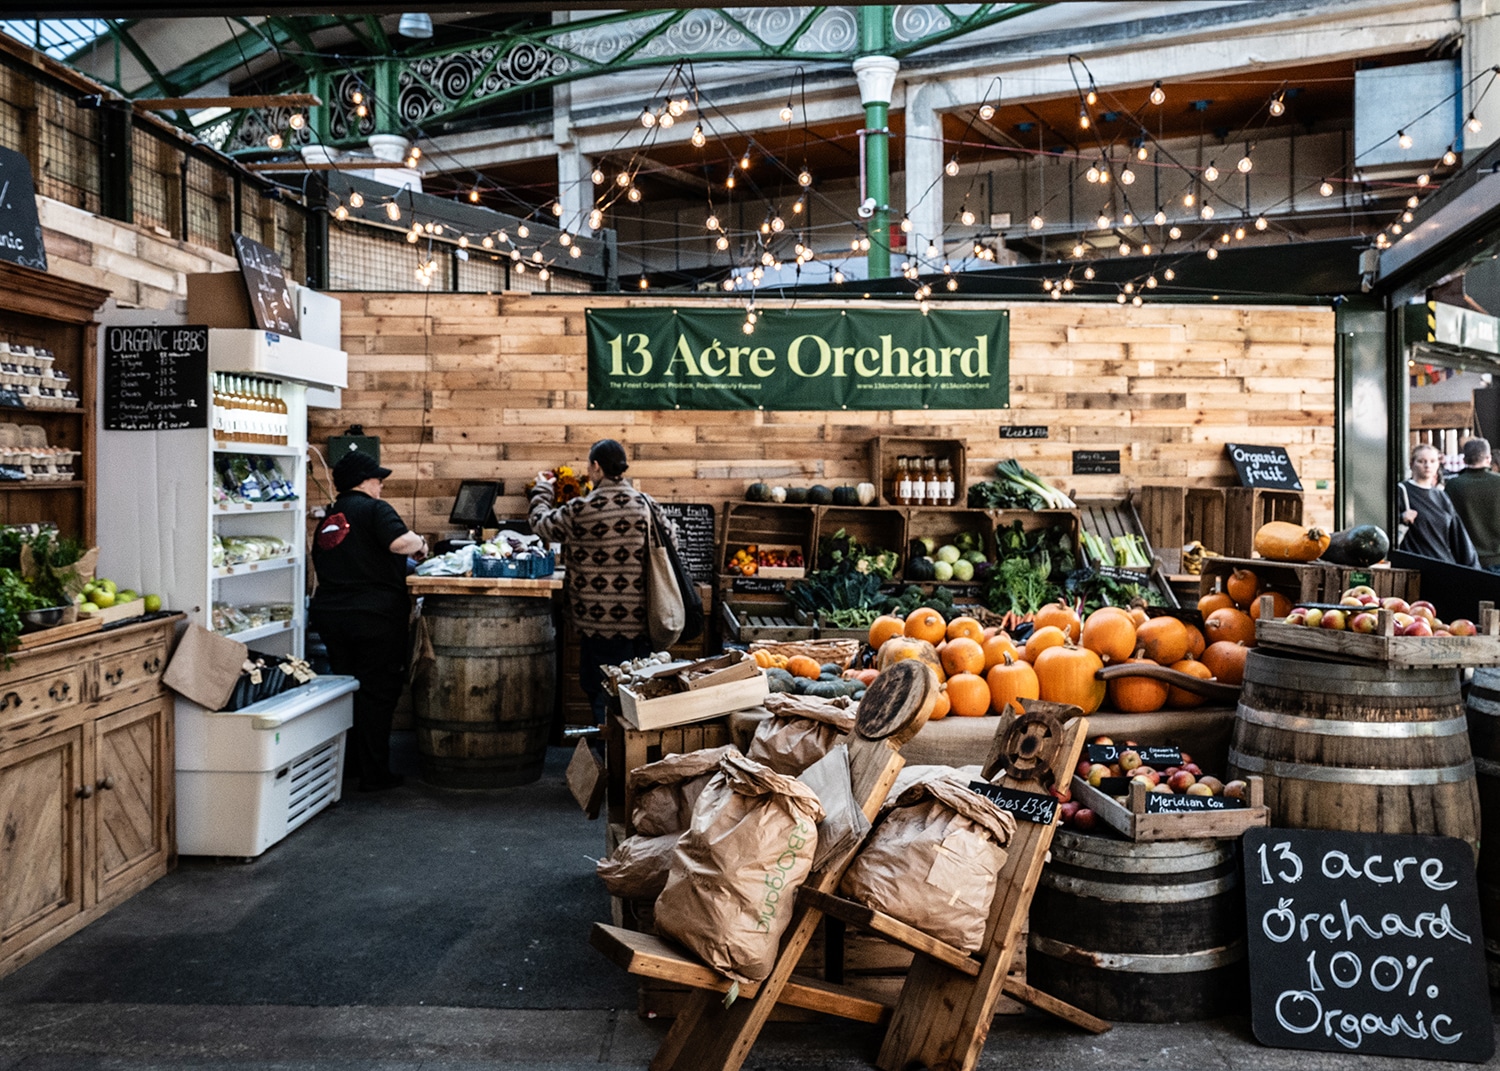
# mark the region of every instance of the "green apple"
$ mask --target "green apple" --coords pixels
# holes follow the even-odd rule
[[[107,590],[103,591],[97,591],[92,600],[99,609],[104,609],[115,605],[116,597],[114,593]]]
[[[87,601],[87,597],[82,591],[74,595],[73,601],[74,605],[81,605]]]
[[[139,597],[138,593],[132,589],[123,589],[116,594],[116,603],[128,603],[135,600]]]
[[[161,610],[162,606],[162,600],[160,596],[155,594],[147,594],[144,598],[144,608],[147,613],[155,613]]]
[[[951,565],[953,579],[959,582],[964,583],[971,581],[974,575],[974,563],[965,559],[961,559]]]
[[[115,581],[108,579],[101,579],[97,581],[97,585],[107,590],[112,596],[118,592],[118,587]]]
[[[92,601],[84,601],[78,608],[80,613],[89,614],[98,612],[101,608]]]
[[[934,580],[938,582],[945,582],[953,579],[954,573],[954,567],[951,563],[941,560],[934,561]]]

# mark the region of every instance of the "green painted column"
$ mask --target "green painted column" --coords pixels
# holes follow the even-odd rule
[[[861,55],[853,63],[865,114],[864,164],[866,197],[874,202],[874,210],[867,223],[867,233],[870,243],[867,259],[868,278],[885,278],[891,275],[890,218],[889,106],[899,62],[884,53],[889,50],[891,9],[883,6],[865,6],[858,9]]]

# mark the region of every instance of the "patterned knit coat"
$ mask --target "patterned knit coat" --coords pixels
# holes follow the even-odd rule
[[[566,575],[565,599],[572,619],[579,632],[600,637],[630,637],[647,635],[649,628],[646,615],[645,566],[650,499],[624,479],[605,479],[589,494],[553,508],[553,488],[541,484],[533,493],[528,516],[533,532],[546,541],[562,543]],[[663,518],[670,537],[676,538],[670,519]]]

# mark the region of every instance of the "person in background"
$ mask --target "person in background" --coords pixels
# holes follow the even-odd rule
[[[1446,482],[1445,489],[1478,555],[1480,563],[1487,571],[1500,572],[1500,475],[1492,470],[1491,446],[1485,438],[1472,437],[1463,444],[1462,452],[1465,468]]]
[[[580,639],[581,686],[588,697],[596,724],[602,725],[608,708],[601,667],[651,654],[645,583],[648,527],[654,506],[652,499],[634,487],[624,475],[629,466],[624,446],[614,439],[596,441],[589,453],[587,474],[594,488],[586,495],[554,507],[555,489],[551,475],[540,473],[530,493],[529,520],[533,533],[545,541],[562,543],[566,574],[565,604]],[[662,518],[664,530],[676,538],[670,519]]]
[[[411,602],[406,590],[407,556],[425,557],[428,549],[425,539],[408,528],[391,505],[381,500],[383,480],[392,474],[367,454],[356,451],[346,454],[332,469],[338,497],[319,523],[311,554],[318,584],[309,609],[312,622],[327,648],[333,673],[355,676],[361,685],[353,698],[353,723],[346,752],[346,777],[357,777],[359,791],[378,791],[399,786],[404,780],[389,767],[390,732],[409,654],[408,625]]]
[[[1439,482],[1441,455],[1435,446],[1420,443],[1411,453],[1411,478],[1400,482],[1396,487],[1398,519],[1405,528],[1404,534],[1398,529],[1397,545],[1403,551],[1474,568],[1480,568],[1479,559],[1450,499]]]

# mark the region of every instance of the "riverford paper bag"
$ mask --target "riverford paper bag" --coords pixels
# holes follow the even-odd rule
[[[658,931],[684,944],[712,968],[739,983],[763,980],[773,967],[780,939],[792,915],[796,892],[809,873],[817,847],[816,826],[825,814],[816,794],[805,785],[742,756],[729,755],[699,797],[691,823],[673,851],[667,885],[657,902],[655,914]]]
[[[673,755],[630,771],[627,778],[634,800],[631,823],[634,833],[652,836],[679,833],[689,826],[697,799],[712,777],[717,773],[721,760],[727,755],[740,753],[733,744],[720,747]]]
[[[680,831],[658,836],[635,835],[622,841],[608,858],[599,860],[596,866],[596,872],[611,895],[629,899],[654,899],[660,895],[666,883],[671,855],[681,835]]]
[[[787,776],[797,776],[822,758],[855,727],[856,713],[847,697],[829,700],[774,693],[763,701],[771,716],[759,723],[746,755]]]
[[[981,795],[941,777],[912,786],[880,821],[845,874],[839,890],[845,895],[936,938],[973,954],[981,947],[999,871],[1006,861],[1006,848],[1016,827],[1012,816]]]

